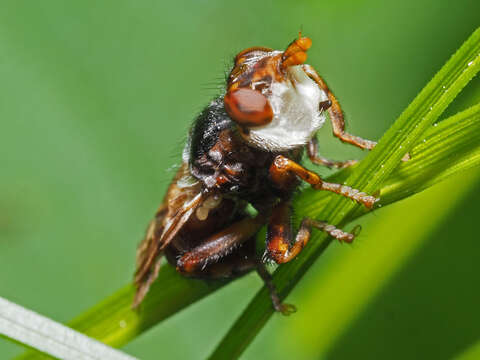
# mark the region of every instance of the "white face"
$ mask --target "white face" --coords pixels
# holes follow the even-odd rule
[[[247,138],[247,141],[256,146],[271,151],[283,151],[305,145],[323,125],[325,121],[325,116],[324,112],[319,110],[319,104],[323,101],[328,100],[327,94],[311,79],[306,75],[301,64],[296,66],[290,66],[287,70],[287,79],[282,82],[273,82],[268,92],[263,93],[267,97],[272,108],[274,116],[271,122],[264,126],[251,128]]]

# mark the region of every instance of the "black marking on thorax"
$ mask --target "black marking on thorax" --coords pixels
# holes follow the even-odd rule
[[[190,133],[190,171],[193,176],[202,181],[206,189],[216,189],[223,193],[238,196],[244,200],[251,202],[262,198],[269,199],[287,196],[291,192],[277,189],[269,180],[269,168],[275,157],[280,154],[286,156],[295,161],[299,161],[304,148],[300,148],[284,152],[273,152],[248,145],[238,133],[235,122],[227,115],[221,97],[207,106],[197,118]],[[227,180],[219,186],[217,180],[222,177]]]
[[[218,139],[220,133],[224,130],[229,129],[233,129],[235,125],[224,109],[223,101],[217,99],[206,107],[196,119],[192,127],[190,135],[191,137],[190,142],[191,140],[190,156],[191,162],[205,155],[208,155],[209,150],[214,146]]]

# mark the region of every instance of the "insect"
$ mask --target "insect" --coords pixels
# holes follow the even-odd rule
[[[281,264],[293,260],[308,243],[313,228],[326,232],[340,241],[351,242],[356,234],[345,232],[323,221],[304,218],[297,232],[293,232],[291,224],[291,198],[302,180],[309,183],[313,188],[337,193],[372,208],[378,198],[344,185],[325,182],[318,175],[299,164],[304,150],[313,163],[330,167],[341,168],[351,165],[354,161],[331,161],[318,155],[316,133],[324,123],[328,111],[334,135],[344,142],[366,149],[372,149],[376,143],[345,132],[343,113],[337,100],[313,67],[305,63],[312,40],[299,34],[299,38],[290,43],[284,52],[262,47],[253,47],[243,50],[235,57],[233,67],[228,77],[225,93],[212,101],[194,121],[183,154],[183,163],[174,178],[137,251],[137,267],[135,278],[137,289],[134,307],[140,304],[158,273],[162,255],[183,275],[200,278],[223,278],[239,276],[255,268],[270,290],[273,307],[287,316],[295,307],[281,302],[262,260],[255,255],[255,236],[263,225],[267,224],[265,257]],[[253,216],[246,211],[248,203],[258,212]]]

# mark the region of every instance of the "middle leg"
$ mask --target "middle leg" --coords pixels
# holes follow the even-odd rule
[[[310,184],[311,184],[314,189],[330,191],[344,196],[360,203],[364,205],[368,208],[373,208],[374,204],[380,199],[345,185],[323,181],[320,176],[313,172],[308,170],[299,164],[289,159],[282,155],[278,155],[274,160],[269,170],[270,172],[270,177],[275,183],[281,187],[289,179],[289,175],[293,174]]]

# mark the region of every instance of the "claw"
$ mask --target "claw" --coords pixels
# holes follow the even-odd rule
[[[290,304],[281,303],[275,307],[275,310],[279,312],[283,315],[286,316],[288,316],[296,312],[297,310],[297,309],[294,305]]]
[[[358,224],[349,232],[355,237],[357,237],[360,233],[362,229],[361,225],[359,224]]]

